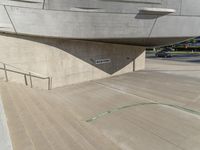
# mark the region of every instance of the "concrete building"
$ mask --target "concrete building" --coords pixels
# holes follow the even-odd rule
[[[145,55],[144,50],[146,46],[162,45],[172,43],[200,35],[200,28],[199,30],[200,18],[199,16],[200,12],[200,2],[196,0],[103,0],[17,0],[0,0],[0,30],[2,34],[0,36],[0,61],[22,69],[53,77],[53,87],[107,77],[137,70],[143,69],[145,65]],[[9,74],[9,80],[16,80],[14,75]],[[0,77],[4,78],[3,73]],[[35,85],[38,82],[34,81]]]
[[[35,87],[46,88],[46,82],[51,84],[49,76],[53,78],[53,87],[55,87],[117,75],[138,70],[145,69],[145,47],[169,44],[200,35],[200,1],[196,0],[0,0],[0,150],[133,150],[199,150],[200,144],[200,107],[199,102],[200,80],[196,70],[199,70],[199,65],[192,65],[188,63],[161,63],[153,61],[152,65],[146,67],[152,71],[143,71],[132,74],[127,74],[106,79],[61,87],[49,91],[26,87],[20,84],[2,82],[1,80],[14,81]],[[187,71],[184,66],[189,66],[191,70]],[[188,76],[176,76],[184,73]],[[165,71],[158,70],[165,67]],[[162,74],[167,73],[174,75]]]

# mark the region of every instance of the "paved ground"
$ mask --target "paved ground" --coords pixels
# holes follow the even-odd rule
[[[141,71],[143,72],[132,73],[108,79],[101,80],[94,82],[86,83],[58,89],[52,92],[60,93],[71,105],[71,108],[73,108],[81,120],[87,120],[89,124],[91,124],[96,127],[118,146],[122,149],[155,150],[173,150],[177,149],[194,150],[199,149],[200,145],[200,120],[199,114],[200,108],[199,104],[200,96],[200,79],[194,79],[182,76],[176,76],[155,72]]]
[[[196,63],[200,64],[200,55],[185,55],[187,56],[183,55],[185,56],[178,56],[165,59],[163,60],[167,60],[178,61],[183,62]]]
[[[119,149],[126,150],[199,150],[200,146],[200,79],[196,74],[193,78],[189,74],[194,72],[198,66],[191,64],[179,64],[182,62],[166,62],[162,63],[157,60],[147,60],[147,70],[123,75],[106,79],[58,88],[51,91],[41,91],[34,89],[30,89],[21,85],[4,83],[0,84],[3,103],[8,120],[8,124],[14,150],[82,150],[90,149],[103,150]],[[187,73],[182,73],[177,75],[177,69],[172,71],[172,68],[184,69]]]
[[[200,63],[192,63],[176,61],[172,61],[169,59],[147,59],[146,62],[146,71],[156,72],[160,72],[165,73],[179,75],[183,76],[187,76],[195,78],[200,78]]]
[[[194,63],[200,63],[200,54],[183,54],[179,53],[181,54],[176,54],[175,56],[175,53],[172,57],[168,58],[163,58],[157,57],[155,56],[155,52],[147,52],[146,55],[147,58],[150,58],[156,60],[166,60],[173,61],[186,62],[191,63],[189,62]]]

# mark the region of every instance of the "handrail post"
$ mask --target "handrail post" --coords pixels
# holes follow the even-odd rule
[[[26,73],[25,75],[24,73],[25,85],[28,86],[27,77]]]
[[[0,69],[3,70],[4,70],[5,75],[5,79],[7,83],[9,81],[8,78],[8,72],[10,72],[22,75],[24,76],[24,81],[26,86],[28,86],[30,84],[30,87],[33,88],[33,78],[42,79],[46,80],[47,79],[48,84],[47,86],[48,90],[51,90],[53,86],[52,85],[52,77],[47,77],[36,75],[36,72],[35,74],[30,72],[26,73],[28,72],[17,71],[6,67],[11,66],[11,68],[14,67],[8,64],[2,63],[0,61],[0,65],[1,64],[3,65],[3,69],[2,66]],[[28,78],[29,75],[29,80]],[[15,66],[14,68],[16,68]],[[29,82],[30,79],[30,83]]]
[[[6,82],[8,82],[8,76],[6,66],[6,64],[3,64],[5,73]]]
[[[48,77],[48,90],[51,90],[51,86],[50,83],[51,85],[50,77]]]
[[[31,88],[33,88],[32,80],[32,76],[30,72],[29,71],[29,75]]]
[[[48,77],[48,90],[51,90],[52,88],[52,77]]]
[[[50,80],[51,78],[50,84],[51,82],[51,90],[53,87],[53,78],[51,76]]]

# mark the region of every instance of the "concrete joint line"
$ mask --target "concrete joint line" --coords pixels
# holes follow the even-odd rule
[[[178,110],[182,111],[195,115],[200,116],[200,112],[195,110],[194,110],[184,107],[176,105],[164,103],[150,102],[141,102],[143,103],[138,103],[129,105],[125,105],[120,107],[114,108],[110,110],[100,113],[93,117],[86,120],[86,122],[92,122],[105,116],[111,114],[115,112],[122,111],[120,110],[127,109],[133,107],[142,106],[155,105],[166,106],[172,108],[178,109]]]
[[[148,37],[150,38],[154,28],[158,18],[158,16],[157,16],[153,24],[150,32]]]
[[[45,2],[47,1],[43,0],[43,4],[42,9],[45,9]]]
[[[180,3],[180,15],[182,15],[182,10],[183,0],[181,0]]]
[[[3,5],[9,19],[11,23],[16,34],[17,34],[17,32],[13,22],[11,19],[11,18],[5,5]]]

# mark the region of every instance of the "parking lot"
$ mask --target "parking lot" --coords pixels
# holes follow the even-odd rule
[[[182,55],[174,56],[169,58],[165,58],[155,57],[156,56],[152,54],[150,55],[147,54],[146,65],[146,70],[149,71],[153,71],[165,73],[186,76],[198,78],[200,78],[200,55]]]
[[[195,53],[193,54],[183,54],[185,53],[176,54],[171,57],[167,58],[157,57],[155,56],[155,52],[147,52],[146,55],[147,58],[149,58],[161,60],[165,60],[176,61],[185,62],[200,63],[200,54]]]

